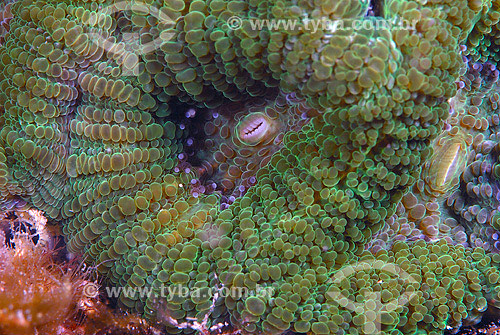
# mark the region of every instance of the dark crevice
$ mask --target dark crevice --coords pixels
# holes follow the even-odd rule
[[[382,17],[384,17],[384,11],[383,13],[384,5],[384,0],[370,0],[369,7],[367,14],[367,16]]]
[[[21,219],[13,212],[8,212],[0,222],[0,230],[3,231],[4,237],[4,242],[6,247],[14,249],[16,247],[14,242],[15,236],[21,234],[29,236],[35,246],[39,242],[40,237],[36,229],[32,223],[26,221]]]

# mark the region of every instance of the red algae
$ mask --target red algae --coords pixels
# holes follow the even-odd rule
[[[11,249],[5,246],[5,237],[3,231],[0,235],[0,292],[0,332],[8,334],[56,334],[60,324],[72,314],[74,302],[78,300],[79,289],[82,279],[75,277],[71,271],[64,271],[54,263],[51,252],[40,244],[34,245],[29,237],[21,235],[14,237],[15,249]]]
[[[54,238],[57,233],[57,227],[48,226],[42,211],[31,209],[23,209],[0,214],[0,335],[92,335],[96,334],[119,335],[158,335],[162,333],[136,314],[124,314],[113,309],[100,300],[101,296],[98,283],[88,280],[90,274],[82,270],[81,266],[72,261],[61,260],[58,250],[53,248]]]

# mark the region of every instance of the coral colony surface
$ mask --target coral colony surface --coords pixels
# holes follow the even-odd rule
[[[83,286],[94,283],[69,266],[58,263],[50,257],[50,235],[36,235],[2,226],[0,257],[0,334],[70,334],[66,317],[83,312],[81,324],[73,323],[74,334],[91,333],[89,323],[94,322],[96,334],[142,334],[392,334],[454,334],[500,312],[500,81],[500,0],[114,0],[16,0],[0,4],[0,210],[5,213],[37,213],[63,234],[66,259],[83,259],[104,288],[117,288],[111,304],[131,316],[121,318],[84,295]],[[142,325],[127,328],[127,320]]]

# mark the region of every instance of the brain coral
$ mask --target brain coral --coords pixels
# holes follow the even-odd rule
[[[470,55],[462,43],[473,43],[483,24],[492,25],[499,4],[492,1],[414,1],[392,0],[370,6],[369,1],[300,1],[148,0],[146,4],[159,9],[175,22],[167,28],[150,12],[136,10],[102,11],[114,1],[20,0],[12,5],[7,34],[0,41],[0,202],[8,204],[23,199],[62,224],[69,252],[84,255],[112,285],[130,289],[151,289],[148,295],[120,293],[119,304],[164,323],[169,333],[194,332],[178,325],[185,321],[209,319],[208,326],[227,323],[247,333],[281,333],[287,330],[313,334],[344,334],[373,333],[378,326],[386,334],[435,334],[479,321],[488,303],[499,305],[499,257],[494,248],[473,237],[497,228],[497,212],[490,210],[494,186],[481,185],[494,175],[492,144],[475,133],[488,128],[488,109],[480,116],[476,86],[492,88],[499,72],[485,64],[464,62],[463,56]],[[303,20],[295,29],[255,29],[250,22],[256,19],[336,19],[344,29],[312,31]],[[141,33],[141,42],[158,41],[158,48],[135,59],[126,51],[128,33]],[[409,299],[377,315],[374,296],[391,303],[411,291]],[[455,216],[445,219],[444,237],[438,234],[442,202],[447,196],[446,205],[456,209]],[[460,178],[473,201],[455,194]],[[461,229],[458,220],[476,219],[471,230]],[[243,19],[240,27],[230,26],[227,20],[235,16]],[[113,44],[104,48],[92,38],[97,35]],[[349,305],[354,301],[370,309],[361,311]],[[396,22],[414,22],[403,30]],[[466,167],[471,151],[476,162]],[[428,238],[416,242],[419,230]],[[467,234],[478,243],[466,245]],[[181,294],[184,287],[192,293],[186,297]],[[489,221],[490,228],[476,227]],[[359,269],[360,263],[375,267]],[[491,105],[498,100],[491,94]]]

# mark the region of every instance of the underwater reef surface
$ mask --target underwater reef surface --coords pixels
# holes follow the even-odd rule
[[[316,334],[440,334],[478,323],[484,313],[500,309],[500,137],[498,47],[500,0],[343,1],[325,0],[249,0],[45,1],[18,0],[0,8],[0,211],[31,205],[62,227],[68,253],[83,256],[112,286],[123,289],[117,304],[163,326],[166,333],[220,332],[222,326],[244,334],[278,334],[289,332]],[[328,20],[342,24],[331,29],[311,29],[307,20]],[[297,26],[254,26],[256,20],[298,21]],[[136,45],[147,46],[147,53],[131,53]]]

